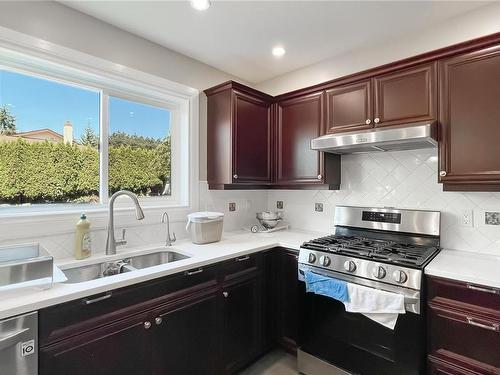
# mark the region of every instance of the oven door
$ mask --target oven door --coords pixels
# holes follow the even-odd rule
[[[400,315],[394,330],[385,327],[358,313],[352,313],[346,312],[343,303],[330,298],[310,293],[306,293],[304,318],[301,322],[300,330],[301,336],[301,350],[309,355],[321,360],[324,369],[325,363],[332,366],[331,371],[325,372],[330,374],[345,373],[340,371],[335,372],[335,367],[352,374],[375,375],[416,375],[425,373],[425,320],[423,315],[410,312]],[[312,371],[305,375],[320,375],[326,371]],[[315,368],[315,366],[302,366],[298,367],[309,368]]]

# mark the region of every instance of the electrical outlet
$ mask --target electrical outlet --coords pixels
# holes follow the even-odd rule
[[[500,212],[489,211],[485,211],[485,222],[484,220],[485,225],[500,225]]]
[[[323,212],[323,203],[315,203],[315,211],[318,212]]]
[[[228,206],[229,211],[232,212],[236,211],[236,203],[232,202],[230,202]]]
[[[463,209],[462,212],[461,222],[462,226],[471,227],[473,227],[473,210],[471,209]]]
[[[277,201],[276,204],[277,209],[283,209],[283,201]]]

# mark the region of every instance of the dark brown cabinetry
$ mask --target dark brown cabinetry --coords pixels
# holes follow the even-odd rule
[[[377,127],[398,125],[428,121],[432,122],[436,120],[437,104],[437,82],[436,63],[431,63],[392,72],[359,82],[350,84],[337,86],[327,90],[327,133],[345,132],[372,128]]]
[[[243,278],[234,280],[230,283],[224,285],[222,289],[223,304],[223,317],[224,321],[223,330],[222,351],[225,373],[230,374],[250,363],[260,353],[261,333],[261,302],[260,304],[261,292],[259,286],[259,280],[256,274],[250,274]]]
[[[219,328],[216,323],[218,318],[218,308],[219,292],[209,291],[182,301],[172,306],[166,306],[153,312],[151,323],[155,325],[152,331],[152,353],[153,375],[176,374],[186,374],[215,375],[219,373],[217,367],[217,357],[213,354],[218,345],[218,336]]]
[[[428,361],[430,374],[500,374],[500,290],[484,286],[432,277],[428,279]]]
[[[310,139],[318,137],[324,132],[324,114],[325,92],[318,92],[312,94],[281,100],[277,103],[276,114],[276,172],[275,185],[284,187],[306,185],[328,185],[332,189],[338,189],[340,184],[340,155],[326,154],[310,149]]]
[[[371,79],[357,83],[339,86],[326,91],[327,109],[327,133],[345,132],[362,129],[367,129],[372,127],[373,116],[372,105],[372,84]]]
[[[430,63],[407,69],[401,70],[383,75],[377,76],[373,79],[374,92],[374,111],[373,122],[374,126],[387,126],[421,122],[427,121],[432,122],[436,120],[437,116],[437,74],[436,63]]]
[[[150,320],[148,314],[140,314],[67,339],[40,349],[40,365],[39,372],[43,375],[105,375],[124,374],[151,375],[151,332],[143,325]]]
[[[234,82],[229,82],[205,91],[207,95],[207,127],[207,177],[210,188],[231,188],[233,184],[240,185],[263,185],[271,183],[272,173],[272,154],[271,99],[266,95]]]
[[[444,183],[444,190],[500,190],[500,149],[499,145],[500,135],[500,46],[494,47],[459,55],[439,62],[440,137],[439,168],[439,180]]]
[[[278,335],[279,343],[288,351],[295,352],[300,342],[299,323],[303,313],[303,302],[305,295],[305,291],[304,284],[298,281],[298,252],[288,249],[281,249],[279,254],[280,260],[279,259],[278,284],[279,286],[277,304],[278,302],[278,324],[279,330]]]
[[[250,363],[265,350],[263,335],[267,332],[263,323],[268,310],[263,308],[263,300],[269,301],[265,287],[272,283],[263,279],[270,275],[267,262],[271,257],[258,253],[236,258],[217,264],[106,293],[53,306],[40,311],[40,375],[88,374],[107,375],[123,374],[144,375],[178,375],[193,374],[210,375],[233,374]]]

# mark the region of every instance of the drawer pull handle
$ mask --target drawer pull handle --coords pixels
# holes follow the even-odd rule
[[[229,294],[229,292],[225,291],[222,292],[224,298],[228,298]]]
[[[91,299],[85,298],[83,300],[86,305],[88,305],[99,302],[105,300],[109,299],[112,295],[112,293],[110,292],[100,297],[99,297]]]
[[[500,325],[496,323],[488,324],[479,323],[479,322],[473,320],[473,318],[467,317],[466,317],[468,324],[478,327],[494,331],[499,331],[500,329]]]
[[[203,273],[203,268],[199,268],[199,269],[192,271],[186,271],[186,273],[185,274],[189,276],[201,273],[202,271]]]
[[[494,294],[500,294],[500,289],[491,289],[489,288],[476,286],[471,284],[467,284],[467,288],[472,290],[484,292]]]
[[[240,262],[245,261],[251,258],[249,257],[251,256],[245,256],[237,258],[236,257],[236,261]]]

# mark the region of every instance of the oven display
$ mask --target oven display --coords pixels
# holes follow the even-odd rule
[[[370,211],[363,211],[362,214],[362,221],[380,222],[397,224],[401,224],[401,213],[376,212]]]

